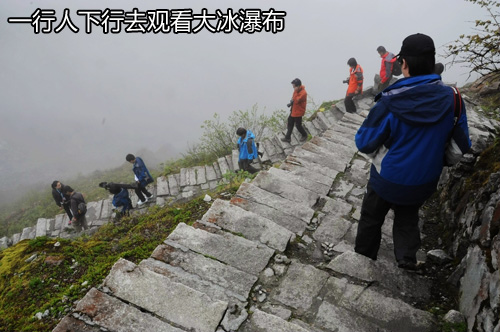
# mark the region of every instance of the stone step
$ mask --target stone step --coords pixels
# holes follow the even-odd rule
[[[317,112],[316,115],[317,120],[323,123],[324,127],[329,128],[335,123],[331,122],[330,121],[323,112]]]
[[[206,183],[207,181],[205,170],[205,167],[203,166],[198,166],[194,167],[196,175],[196,185],[201,185]]]
[[[292,171],[287,171],[273,167],[272,167],[267,171],[274,176],[279,178],[283,181],[288,181],[308,190],[314,192],[319,195],[325,195],[328,193],[333,182],[333,180],[318,173],[315,173],[314,171],[303,168]]]
[[[319,135],[321,132],[317,129],[316,128],[310,121],[307,121],[302,124],[304,124],[304,128],[308,131],[310,135],[314,137],[315,136]]]
[[[221,177],[225,174],[231,170],[227,161],[225,157],[221,157],[217,159],[217,163],[218,163],[221,175]]]
[[[257,280],[257,276],[245,272],[216,260],[194,252],[167,239],[165,242],[157,247],[152,254],[151,257],[159,261],[163,262],[180,269],[209,283],[217,285],[227,290],[227,293],[241,301],[245,301],[248,298],[250,290]]]
[[[324,242],[332,243],[334,246],[340,243],[348,233],[354,225],[349,221],[340,217],[331,215],[327,215],[322,218],[319,227],[315,230],[313,234],[313,238],[321,243],[326,243]]]
[[[225,156],[227,163],[229,167],[230,171],[234,171],[235,169],[233,167],[234,163],[233,165],[232,155],[228,155],[226,156]]]
[[[168,175],[168,184],[171,197],[172,196],[176,196],[179,194],[180,190],[180,185],[179,187],[180,179],[180,175],[178,174],[170,174],[172,175]]]
[[[64,317],[52,331],[53,332],[102,332],[103,330],[98,326],[94,326],[88,325],[83,321],[75,318],[69,315]]]
[[[435,321],[434,317],[431,313],[417,309],[399,299],[393,298],[376,291],[369,286],[354,285],[344,278],[340,279],[331,276],[323,289],[323,302],[316,318],[316,324],[328,329],[328,326],[322,325],[319,321],[327,322],[333,326],[331,319],[343,315],[338,309],[346,310],[350,313],[348,322],[355,322],[357,316],[361,316],[372,325],[368,328],[360,329],[354,331],[370,332],[378,330],[372,327],[374,325],[381,331],[416,332],[429,332],[435,330]],[[336,323],[342,320],[338,319]]]
[[[118,299],[92,288],[78,303],[75,310],[78,313],[91,325],[96,325],[112,331],[128,331],[132,332],[149,331],[178,332],[184,331],[173,326],[150,314],[143,312],[136,308],[123,302]]]
[[[172,325],[179,326],[187,330],[190,329],[201,332],[212,332],[216,330],[228,306],[228,302],[211,299],[205,294],[179,283],[173,282],[168,278],[162,275],[123,259],[119,259],[112,268],[110,274],[104,279],[104,286],[110,290],[113,295],[140,308],[153,313]]]
[[[336,143],[332,142],[331,141],[321,137],[315,137],[308,143],[314,144],[320,147],[333,152],[339,158],[350,162],[355,154],[358,150],[354,147]]]
[[[340,122],[343,123],[351,123],[355,125],[359,128],[366,118],[359,114],[347,113],[342,117],[342,118]]]
[[[307,143],[300,147],[296,148],[292,154],[292,156],[297,157],[310,162],[315,163],[320,165],[342,173],[344,172],[348,161],[336,159],[337,157],[334,153],[321,148],[311,143]],[[323,152],[328,151],[325,153]]]
[[[302,264],[294,260],[293,260],[289,267],[279,286],[271,294],[272,299],[292,308],[299,310],[300,312],[304,312],[310,309],[326,283],[329,277],[328,273],[318,269],[311,265]]]
[[[225,230],[235,233],[242,234],[245,238],[253,241],[257,241],[281,252],[285,250],[289,241],[293,235],[292,232],[268,219],[249,211],[247,211],[224,200],[216,199],[201,221],[213,223]]]
[[[332,183],[335,180],[339,172],[328,167],[321,165],[309,160],[299,157],[293,155],[289,155],[285,161],[281,164],[280,169],[293,172],[292,171],[304,169],[308,170],[312,173],[317,173],[327,178],[331,179]]]
[[[358,151],[355,142],[355,137],[348,138],[344,135],[332,130],[329,130],[324,132],[321,136],[321,138],[337,144],[342,145],[349,148],[354,149],[354,151]]]
[[[357,131],[358,130],[353,128],[344,126],[342,122],[338,122],[335,124],[327,131],[324,133],[330,132],[334,132],[349,139],[354,141]]]
[[[299,186],[288,180],[284,180],[280,177],[274,175],[267,171],[262,171],[253,179],[252,184],[262,189],[275,194],[286,199],[307,205],[307,206],[312,207],[315,205],[320,195],[314,192]]]
[[[307,225],[310,221],[314,214],[314,210],[305,205],[294,202],[271,193],[257,187],[252,184],[247,183],[243,183],[235,194],[238,196],[231,199],[231,203],[244,209],[258,214],[297,234],[302,235]]]
[[[169,242],[176,243],[202,255],[206,255],[253,275],[257,275],[265,268],[274,252],[271,248],[231,234],[226,232],[225,235],[213,234],[203,230],[194,228],[181,222],[176,228],[167,238]]]
[[[429,284],[417,275],[408,273],[396,266],[393,259],[380,259],[374,261],[364,256],[351,251],[347,251],[333,259],[326,267],[332,271],[371,283],[376,282],[378,286],[382,287],[393,294],[394,297],[403,299],[411,295],[411,300],[416,299],[424,301],[428,300],[430,296]],[[405,293],[405,296],[400,295]]]
[[[240,169],[238,162],[239,158],[239,152],[236,148],[236,150],[232,150],[232,157],[231,155],[232,163],[232,169],[235,171]]]
[[[158,260],[151,258],[149,258],[140,262],[139,267],[148,269],[154,272],[164,276],[173,282],[182,284],[190,288],[207,295],[212,300],[226,301],[229,304],[237,304],[240,306],[244,306],[248,298],[232,292],[219,285],[215,284],[204,279],[199,276],[187,272],[179,267],[170,265]]]
[[[167,177],[163,176],[160,176],[156,178],[157,194],[158,197],[171,195],[170,194],[170,193],[168,181]]]
[[[264,312],[258,309],[256,309],[249,318],[242,326],[238,331],[241,332],[310,332],[310,330],[302,327],[296,324],[287,321],[279,317]]]

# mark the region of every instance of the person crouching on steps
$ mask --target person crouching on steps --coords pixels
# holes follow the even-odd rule
[[[291,107],[291,111],[288,118],[287,127],[287,132],[284,138],[281,138],[281,141],[291,143],[291,135],[293,130],[294,124],[297,129],[301,135],[300,141],[305,142],[308,136],[302,125],[302,118],[305,113],[307,101],[307,93],[304,86],[302,84],[300,79],[295,78],[291,83],[294,90],[291,101],[287,106]]]
[[[258,154],[257,149],[255,142],[255,135],[249,130],[239,127],[235,133],[239,136],[238,141],[239,158],[238,163],[240,169],[248,172],[252,174],[257,172],[258,170],[251,165],[251,162],[256,158]]]
[[[148,200],[153,198],[153,196],[146,188],[147,184],[154,182],[154,181],[150,173],[142,159],[140,157],[136,157],[132,154],[128,154],[125,159],[133,165],[133,171],[135,175],[135,180],[138,185],[135,192],[139,199],[138,206],[145,204]]]
[[[64,194],[70,196],[70,204],[73,217],[70,222],[73,226],[77,232],[81,232],[83,228],[84,230],[88,229],[88,226],[86,218],[86,211],[80,211],[79,205],[81,203],[85,204],[84,198],[82,194],[73,190],[70,186],[65,186],[65,190]]]

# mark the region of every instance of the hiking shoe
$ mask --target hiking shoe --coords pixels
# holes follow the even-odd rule
[[[138,201],[137,206],[141,206],[147,202],[147,198],[143,201]]]
[[[152,195],[148,197],[146,195],[146,201],[151,200],[153,200],[153,195]]]
[[[289,138],[283,137],[285,138],[281,138],[281,141],[284,142],[291,143],[291,139]]]
[[[417,266],[416,263],[406,260],[402,260],[398,262],[398,268],[401,268],[406,270],[415,271],[417,270]]]
[[[305,136],[301,136],[300,141],[300,142],[304,142],[307,141],[308,137],[307,135]]]

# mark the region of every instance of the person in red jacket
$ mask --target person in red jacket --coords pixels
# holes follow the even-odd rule
[[[307,93],[304,86],[302,84],[300,79],[295,78],[291,83],[294,90],[291,102],[286,106],[291,107],[291,112],[288,118],[287,127],[287,132],[284,138],[281,138],[281,141],[286,142],[291,142],[291,136],[294,125],[302,136],[301,135],[300,141],[303,142],[307,140],[307,134],[305,130],[302,125],[302,118],[305,113],[307,101]]]
[[[363,70],[357,62],[355,58],[350,58],[347,63],[350,68],[350,72],[349,70],[350,75],[349,79],[344,81],[344,83],[348,83],[348,87],[346,95],[344,102],[346,109],[347,113],[356,113],[356,107],[353,100],[354,96],[362,94],[363,88]]]
[[[384,46],[380,46],[376,49],[381,58],[380,79],[380,83],[378,91],[382,91],[389,86],[391,80],[393,76],[392,73],[392,69],[396,60],[396,58],[394,54],[386,50]]]

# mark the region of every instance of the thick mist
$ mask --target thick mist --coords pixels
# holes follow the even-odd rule
[[[380,60],[376,48],[380,45],[397,54],[405,36],[418,32],[432,36],[438,49],[437,61],[448,62],[438,55],[444,53],[444,45],[454,40],[461,34],[471,33],[475,18],[484,18],[485,14],[478,6],[459,0],[405,2],[399,3],[387,0],[339,1],[315,0],[308,2],[292,0],[264,1],[238,1],[236,8],[233,1],[107,1],[77,1],[47,0],[42,2],[30,1],[4,0],[0,3],[0,143],[0,203],[7,201],[35,184],[50,184],[54,178],[63,180],[80,173],[120,166],[124,161],[125,155],[145,149],[157,153],[160,160],[176,157],[201,136],[203,121],[218,113],[224,118],[237,109],[249,109],[256,103],[262,111],[270,112],[285,107],[292,93],[290,81],[297,76],[301,79],[314,103],[343,98],[347,87],[341,83],[348,75],[347,59],[354,56],[365,71],[365,88],[372,85],[374,75],[379,72]],[[90,35],[84,32],[84,19],[74,13],[80,9],[122,9],[128,11],[135,7],[140,10],[189,8],[199,14],[204,7],[211,13],[218,9],[258,8],[264,10],[286,11],[284,31],[274,34],[269,32],[214,34],[204,30],[197,34],[103,34],[97,26]],[[60,21],[64,9],[69,7],[72,20],[82,29],[76,34],[67,29],[58,34],[35,34],[30,24],[8,24],[7,17],[29,17],[38,8],[56,10],[56,16]],[[444,80],[462,85],[467,81],[468,68],[447,67],[443,75]]]

